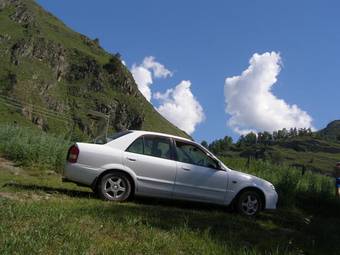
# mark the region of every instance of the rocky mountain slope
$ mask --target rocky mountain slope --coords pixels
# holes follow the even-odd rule
[[[109,131],[117,131],[127,129],[141,129],[166,132],[182,136],[188,136],[163,118],[145,99],[139,91],[129,70],[122,64],[119,54],[109,54],[100,47],[98,38],[93,40],[70,29],[54,16],[43,9],[32,0],[0,0],[0,122],[14,122],[24,125],[36,125],[44,130],[61,134],[70,133],[76,138],[93,138],[105,129],[107,119],[93,112],[99,112],[109,117]]]

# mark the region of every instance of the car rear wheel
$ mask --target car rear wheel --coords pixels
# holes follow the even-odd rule
[[[105,200],[116,201],[123,201],[127,200],[130,196],[131,192],[131,187],[132,187],[131,183],[129,179],[125,174],[117,172],[117,173],[112,172],[107,174],[102,177],[98,184],[98,193],[101,198]]]
[[[244,191],[239,197],[237,203],[237,208],[240,213],[247,216],[254,216],[258,214],[261,211],[262,207],[262,201],[260,196],[258,192],[251,190],[247,190],[249,191]]]

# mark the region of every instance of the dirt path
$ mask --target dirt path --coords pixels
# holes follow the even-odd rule
[[[9,171],[15,175],[18,175],[23,174],[24,170],[19,167],[16,167],[14,162],[11,161],[6,159],[2,156],[0,154],[0,172],[4,170]]]

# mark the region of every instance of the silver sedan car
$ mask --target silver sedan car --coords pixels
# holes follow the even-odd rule
[[[273,185],[269,182],[254,176],[230,169],[204,147],[190,140],[184,138],[166,134],[143,131],[125,131],[112,135],[105,144],[76,143],[68,150],[67,161],[63,175],[63,181],[70,182],[89,187],[103,199],[115,201],[124,201],[135,195],[195,201],[224,205],[233,205],[240,213],[250,216],[255,215],[263,209],[276,209],[278,196]]]

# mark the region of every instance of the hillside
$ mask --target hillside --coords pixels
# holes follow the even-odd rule
[[[333,121],[325,128],[317,132],[313,132],[302,129],[298,131],[293,129],[289,131],[287,130],[280,130],[271,134],[267,132],[260,133],[256,135],[252,133],[240,138],[238,142],[232,144],[231,139],[226,138],[217,140],[213,142],[208,146],[211,151],[222,157],[229,158],[245,158],[251,160],[261,160],[268,161],[275,164],[293,166],[303,173],[310,171],[329,175],[333,175],[335,163],[340,161],[340,142],[338,139],[340,132],[340,121]]]
[[[331,122],[327,125],[327,127],[319,131],[318,134],[325,139],[331,140],[335,140],[340,142],[340,120],[336,120]]]
[[[106,52],[101,48],[98,39],[93,40],[73,31],[51,14],[44,10],[32,0],[0,0],[0,122],[18,123],[22,125],[36,126],[46,131],[61,134],[72,134],[74,139],[81,139],[92,138],[105,131],[106,119],[93,115],[93,111],[99,112],[109,116],[109,131],[116,131],[127,129],[140,129],[165,132],[188,137],[185,133],[170,123],[158,113],[140,93],[130,72],[122,63],[118,53],[113,55]]]

